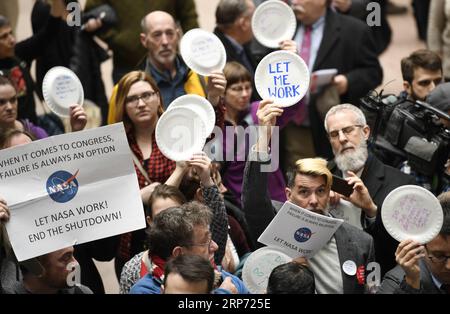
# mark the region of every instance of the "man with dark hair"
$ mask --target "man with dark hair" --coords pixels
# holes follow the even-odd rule
[[[214,269],[209,261],[202,256],[194,255],[180,255],[170,260],[166,263],[163,284],[161,287],[163,294],[208,294],[212,293],[215,278]]]
[[[168,259],[182,255],[198,255],[213,262],[214,260],[214,253],[218,248],[217,244],[212,240],[211,235],[210,226],[212,218],[212,212],[208,207],[197,202],[190,202],[178,207],[169,208],[156,215],[150,227],[150,231],[148,235],[148,261],[146,266],[148,273],[133,286],[130,291],[131,294],[159,294],[164,273],[165,265]],[[220,289],[215,293],[229,293],[234,291],[240,293],[248,293],[248,291],[240,279],[222,270],[220,275],[227,287],[224,290]],[[226,281],[226,277],[232,277]],[[219,288],[217,284],[215,288]]]
[[[50,17],[45,27],[38,33],[27,39],[17,43],[8,19],[0,15],[0,70],[16,84],[18,96],[18,115],[19,119],[28,119],[35,124],[37,120],[35,108],[34,94],[35,86],[29,70],[33,60],[40,55],[49,38],[58,31],[60,23],[60,18],[66,10],[63,0],[57,0],[52,2],[50,13]]]
[[[403,80],[404,92],[404,96],[413,101],[418,100],[424,101],[427,95],[439,84],[443,81],[442,61],[438,54],[426,49],[422,49],[414,52],[401,60],[401,68]]]
[[[224,44],[227,55],[227,62],[235,61],[245,66],[246,68],[253,76],[256,66],[248,46],[246,45],[252,40],[253,36],[251,21],[255,6],[252,0],[221,0],[218,5],[215,12],[216,20],[216,27],[214,32]]]
[[[381,287],[378,293],[387,294],[395,293],[406,294],[450,294],[450,191],[440,195],[438,198],[442,207],[444,217],[443,224],[439,233],[434,239],[424,245],[412,240],[405,240],[400,243],[395,254],[398,266],[386,274]]]
[[[61,249],[35,258],[31,260],[34,265],[34,272],[22,265],[20,267],[23,275],[23,279],[15,283],[7,293],[20,294],[92,294],[92,291],[87,287],[75,282],[71,279],[77,278],[74,272],[79,271],[79,267],[77,261],[74,256],[74,249],[72,246],[67,248]],[[41,267],[40,273],[35,272]],[[30,265],[30,259],[27,264]]]
[[[278,266],[273,269],[268,279],[267,294],[314,294],[315,292],[314,274],[307,266],[296,262],[290,262]]]

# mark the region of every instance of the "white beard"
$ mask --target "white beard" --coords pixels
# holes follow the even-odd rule
[[[356,172],[363,168],[368,157],[368,153],[367,146],[365,139],[363,138],[360,145],[352,152],[347,152],[343,154],[342,153],[336,154],[335,152],[335,161],[338,168],[344,173],[348,171]]]

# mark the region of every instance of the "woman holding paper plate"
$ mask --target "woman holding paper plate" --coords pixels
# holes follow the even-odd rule
[[[26,131],[37,139],[40,139],[48,137],[47,131],[35,125],[27,119],[18,120],[18,105],[17,90],[13,82],[6,77],[0,75],[0,127],[4,129],[14,129]],[[70,123],[73,131],[83,130],[87,122],[87,118],[86,114],[81,106],[74,104],[70,110]]]
[[[236,128],[241,127],[246,128],[250,126],[259,124],[256,114],[260,102],[249,103],[252,92],[252,88],[251,75],[244,66],[236,62],[228,62],[223,70],[228,83],[225,93],[225,104],[226,108],[225,119],[225,130],[223,138],[223,157],[227,156],[226,152],[232,149],[235,151],[233,161],[226,161],[222,163],[221,168],[223,183],[235,196],[235,201],[240,205],[244,169],[246,157],[249,149],[248,144],[241,141],[234,141],[238,147],[229,147],[226,142],[228,129],[234,130],[236,137]],[[281,202],[285,202],[286,198],[284,190],[285,184],[284,178],[279,168],[274,172],[270,173],[269,178],[269,190],[271,198]],[[284,127],[294,115],[293,114],[298,108],[299,104],[284,109],[283,115],[277,121],[279,127]],[[263,100],[261,103],[272,102],[269,100]],[[277,106],[282,110],[282,106]]]
[[[163,114],[162,98],[158,87],[154,81],[149,75],[142,71],[132,71],[122,77],[117,86],[117,91],[115,99],[116,121],[123,122],[132,154],[142,198],[145,203],[155,186],[151,183],[157,182],[164,183],[176,169],[176,163],[164,156],[158,147],[155,137],[155,130],[158,119]],[[116,273],[119,279],[122,266],[135,254],[142,251],[145,237],[145,233],[141,230],[131,233],[123,234],[120,239],[119,249],[115,259]]]

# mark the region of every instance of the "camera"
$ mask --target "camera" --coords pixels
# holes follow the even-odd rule
[[[397,168],[405,159],[414,171],[425,176],[431,176],[442,173],[450,152],[450,131],[439,122],[439,118],[450,120],[450,116],[427,103],[420,101],[415,101],[390,95],[384,96],[373,91],[360,100],[360,108],[363,112],[372,131],[369,141],[372,151],[385,163]]]

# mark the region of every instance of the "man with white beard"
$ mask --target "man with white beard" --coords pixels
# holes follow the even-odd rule
[[[325,128],[333,150],[335,166],[330,167],[333,174],[343,177],[348,181],[353,181],[355,177],[359,177],[367,188],[372,199],[372,204],[363,208],[361,220],[365,230],[373,236],[374,240],[376,261],[380,264],[382,275],[396,266],[395,257],[395,251],[399,243],[389,235],[383,225],[381,217],[381,209],[384,200],[389,193],[396,188],[403,185],[415,184],[414,178],[404,174],[398,170],[384,164],[368,151],[366,142],[370,134],[370,128],[362,111],[354,105],[348,104],[333,106],[328,112],[324,120]],[[338,201],[339,195],[334,195],[334,199]]]

